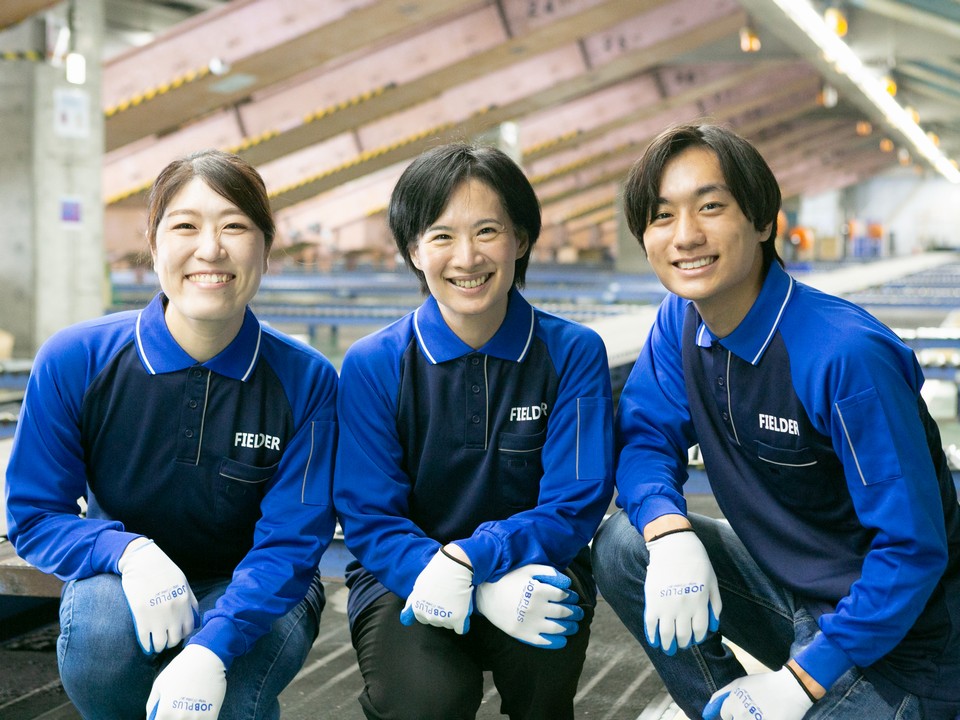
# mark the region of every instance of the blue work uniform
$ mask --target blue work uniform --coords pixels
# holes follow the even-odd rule
[[[681,487],[686,479],[687,449],[698,442],[718,506],[756,562],[777,583],[795,593],[818,620],[821,631],[795,660],[827,689],[847,670],[856,665],[920,697],[952,700],[960,693],[960,514],[957,497],[936,426],[919,394],[924,377],[912,350],[879,321],[855,305],[798,283],[774,262],[751,310],[732,333],[718,340],[701,320],[693,303],[671,294],[664,300],[646,344],[623,391],[617,421],[618,444],[622,447],[617,474],[618,502],[638,530],[661,515],[686,511]]]
[[[350,347],[343,361],[338,405],[341,426],[334,494],[347,546],[360,562],[348,568],[349,614],[352,623],[363,609],[388,590],[406,599],[418,576],[442,545],[454,540],[472,560],[474,584],[496,580],[514,568],[536,562],[564,569],[586,548],[607,509],[613,490],[611,383],[603,340],[592,330],[533,308],[515,289],[510,292],[506,317],[495,335],[477,351],[468,346],[448,328],[433,296],[414,312]]]
[[[192,581],[234,577],[225,593],[191,640],[214,651],[228,666],[303,598],[317,571],[319,559],[332,538],[335,522],[331,494],[336,441],[336,370],[320,353],[261,324],[248,308],[237,337],[216,357],[198,364],[173,339],[164,320],[165,298],[160,294],[143,310],[117,313],[67,328],[48,339],[37,355],[25,395],[7,473],[8,532],[19,554],[38,568],[68,581],[118,571],[117,562],[129,542],[140,535],[150,537]],[[79,517],[78,498],[87,499],[87,517]]]

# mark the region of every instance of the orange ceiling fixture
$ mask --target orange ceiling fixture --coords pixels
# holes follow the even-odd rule
[[[817,98],[819,104],[826,108],[832,108],[837,105],[839,98],[838,92],[832,85],[824,84]]]
[[[743,53],[748,53],[758,52],[761,48],[761,40],[752,26],[745,25],[740,28],[739,32],[740,48]]]
[[[824,19],[829,29],[833,31],[838,37],[843,37],[847,35],[848,29],[848,23],[846,15],[839,7],[831,6],[826,9],[824,13]]]

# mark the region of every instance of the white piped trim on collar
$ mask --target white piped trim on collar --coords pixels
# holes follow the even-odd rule
[[[150,375],[157,375],[146,354],[141,335],[141,321],[143,313],[142,309],[137,316],[135,331],[137,347],[141,359]]]
[[[430,352],[426,345],[419,326],[419,306],[414,313],[414,329],[418,339],[418,341],[423,352],[429,360],[431,364],[437,364],[437,362]]]
[[[531,345],[535,326],[535,313],[532,304],[530,307],[530,325],[527,340],[523,349],[520,355],[517,359],[517,362],[522,362],[526,355]]]
[[[760,358],[770,343],[777,330],[786,307],[791,297],[794,286],[794,281],[793,277],[788,275],[789,283],[788,288],[774,322],[766,339],[751,362],[754,366],[759,362]]]
[[[261,327],[258,322],[258,333],[257,340],[251,362],[240,381],[246,382],[252,373],[256,365],[259,355],[259,351],[261,343],[262,333],[262,326]]]

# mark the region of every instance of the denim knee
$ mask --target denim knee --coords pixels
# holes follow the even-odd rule
[[[630,522],[625,512],[620,510],[602,523],[596,534],[592,544],[592,560],[594,575],[601,594],[608,597],[622,592],[624,586],[644,583],[649,555],[642,537]]]
[[[67,583],[62,594],[60,610],[61,633],[58,639],[57,656],[62,684],[69,697],[86,718],[130,716],[131,711],[141,715],[159,663],[157,656],[144,655],[137,642],[131,614],[121,587],[119,575],[103,574]]]

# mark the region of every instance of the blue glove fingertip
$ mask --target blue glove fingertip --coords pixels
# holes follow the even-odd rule
[[[567,643],[566,637],[558,634],[545,634],[541,633],[538,637],[546,641],[545,643],[536,643],[520,638],[516,638],[520,643],[525,644],[538,649],[549,650],[554,650],[563,648]]]
[[[663,647],[662,649],[664,653],[668,656],[672,656],[676,654],[678,647],[676,637],[674,636],[669,647]]]
[[[567,636],[575,634],[579,628],[578,622],[566,620],[555,620],[554,622],[563,629],[558,634],[562,636]]]
[[[709,703],[705,706],[703,714],[703,720],[720,720],[720,712],[722,704],[729,694],[729,691],[712,698]]]
[[[644,629],[644,633],[648,643],[652,648],[660,648],[660,642],[659,625],[653,637],[651,638],[647,630],[646,623]]]
[[[572,580],[564,574],[556,571],[554,575],[538,575],[532,576],[532,579],[561,589],[566,589],[570,587]]]
[[[401,624],[405,626],[409,626],[413,625],[416,621],[414,612],[412,608],[404,608],[401,612],[400,616],[400,620]]]
[[[708,605],[709,613],[709,630],[712,632],[716,632],[719,628],[720,621],[718,617],[714,613],[713,609],[712,605]]]
[[[555,650],[563,648],[567,643],[567,638],[563,635],[541,635],[541,637],[550,641],[545,645],[538,645],[537,647],[550,650]]]

